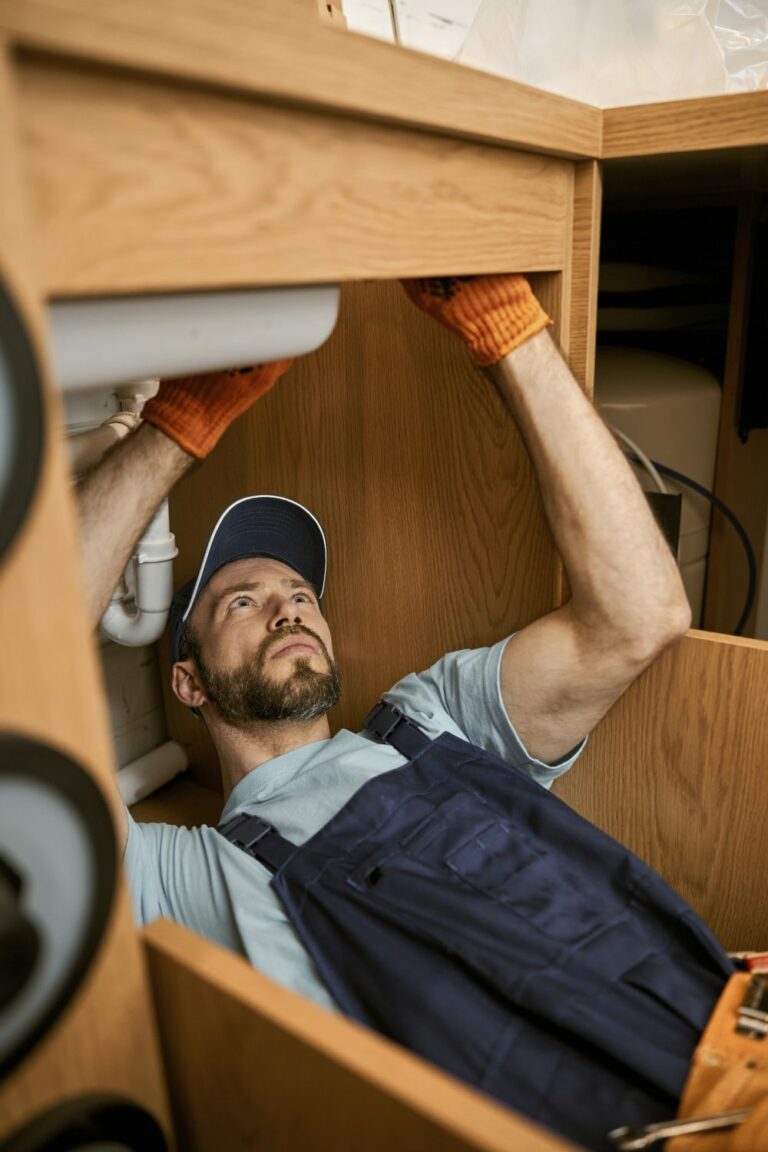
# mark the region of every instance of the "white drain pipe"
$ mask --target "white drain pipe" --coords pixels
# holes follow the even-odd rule
[[[121,768],[117,774],[117,780],[122,799],[127,806],[131,806],[163,786],[188,767],[188,760],[185,750],[177,742],[169,740],[149,752]]]
[[[123,411],[115,414],[97,427],[68,436],[67,443],[70,459],[70,468],[73,476],[78,479],[90,468],[101,460],[107,452],[121,439],[138,426],[140,418],[137,412]]]
[[[121,644],[137,647],[153,643],[158,640],[164,631],[173,593],[172,561],[178,553],[174,536],[170,531],[167,501],[162,504],[139,542],[126,570],[125,585],[118,588],[100,623],[100,630],[107,638]]]

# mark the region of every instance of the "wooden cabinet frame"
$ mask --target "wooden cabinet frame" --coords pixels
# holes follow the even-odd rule
[[[351,725],[393,679],[452,647],[489,642],[562,602],[566,592],[525,454],[496,401],[449,337],[411,309],[392,280],[405,276],[520,270],[530,274],[582,385],[590,391],[594,354],[601,159],[736,150],[762,162],[768,148],[768,92],[605,111],[310,22],[282,0],[158,0],[150,7],[117,0],[0,0],[2,54],[0,267],[21,301],[45,363],[44,303],[55,298],[345,281],[341,322],[331,341],[230,431],[209,461],[174,493],[173,514],[185,577],[219,507],[248,490],[281,490],[312,505],[331,532],[331,624],[343,622],[352,683],[336,723]],[[187,944],[182,929],[160,924],[145,933],[167,1070],[186,1145],[200,1149],[282,1147],[330,1148],[349,1128],[330,1111],[324,1122],[318,1084],[356,1084],[390,1141],[399,1131],[407,1147],[555,1149],[564,1145],[386,1044],[283,993],[210,944]],[[768,645],[693,632],[635,685],[595,733],[580,769],[561,785],[560,794],[659,868],[735,947],[766,947],[768,917],[759,882],[765,868]],[[50,433],[45,473],[29,522],[0,572],[0,617],[12,661],[3,676],[1,722],[63,743],[103,781],[111,767],[108,731],[86,624],[55,392],[49,389]],[[118,1083],[168,1121],[138,945],[123,891],[111,933],[77,1007],[0,1093],[0,1135],[43,1104],[78,1089]],[[257,1053],[266,1029],[281,1054],[299,1053],[305,1071],[295,1098],[322,1127],[299,1138],[294,1117],[273,1108],[263,1131],[237,1117],[248,1079],[234,1078],[232,1104],[210,1127],[194,1086],[204,1074],[203,1050],[230,1061],[229,1013],[241,1029],[237,1051]],[[216,784],[211,754],[187,718],[174,716],[177,735],[191,748],[201,783]],[[71,663],[64,684],[45,657],[53,638]],[[58,582],[48,597],[40,580],[55,547]],[[102,1011],[121,972],[125,978],[117,1014]],[[207,1003],[199,1018],[190,1016],[180,988]],[[363,604],[355,593],[365,579],[373,590]],[[424,1099],[395,1085],[421,1084]]]

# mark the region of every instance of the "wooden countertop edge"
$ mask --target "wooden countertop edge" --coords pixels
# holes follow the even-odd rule
[[[184,82],[195,82],[276,101],[289,102],[439,133],[577,159],[599,156],[603,116],[597,108],[454,63],[303,18],[282,0],[260,0],[258,7],[243,0],[230,0],[214,10],[210,0],[159,0],[151,9],[105,0],[95,7],[86,0],[0,0],[0,24],[13,48],[168,76]]]
[[[602,158],[606,159],[714,150],[728,148],[768,145],[768,90],[746,92],[604,109],[603,113]]]
[[[736,636],[726,633],[718,633],[694,629],[689,631],[684,638],[684,642],[693,641],[725,645],[734,647],[749,648],[768,653],[768,641],[755,638]]]

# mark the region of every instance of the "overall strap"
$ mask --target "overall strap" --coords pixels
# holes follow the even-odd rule
[[[239,814],[217,827],[217,831],[233,844],[257,860],[274,873],[283,865],[296,850],[296,845],[280,835],[271,825],[256,816],[245,814]]]
[[[296,845],[282,836],[267,822],[254,815],[241,814],[218,826],[217,831],[233,844],[261,863],[273,873],[277,872],[296,850]],[[365,723],[365,730],[379,742],[388,742],[410,761],[433,741],[394,706],[380,700],[367,717]]]
[[[366,731],[380,742],[387,742],[408,759],[415,757],[433,742],[420,728],[406,717],[399,709],[381,699],[367,716],[364,726]]]

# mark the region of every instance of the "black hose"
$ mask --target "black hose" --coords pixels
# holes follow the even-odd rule
[[[703,496],[726,517],[735,529],[744,548],[748,566],[748,589],[743,610],[733,634],[741,635],[752,610],[756,592],[757,576],[757,565],[752,543],[744,527],[730,508],[719,498],[702,485],[674,469],[655,461],[651,461],[655,468],[662,474],[690,488]]]

